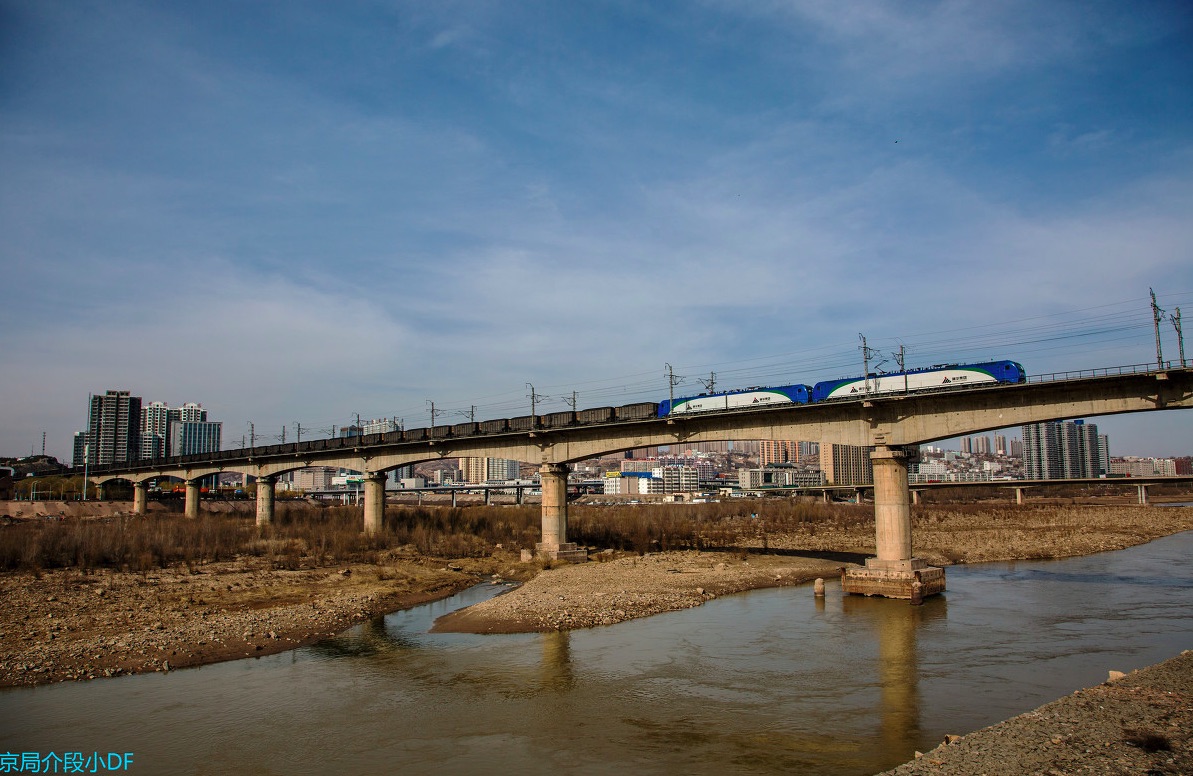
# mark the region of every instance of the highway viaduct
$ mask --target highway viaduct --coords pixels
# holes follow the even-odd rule
[[[542,535],[537,551],[555,558],[582,559],[586,552],[567,540],[567,464],[621,451],[654,446],[749,439],[797,439],[872,447],[877,554],[860,569],[850,569],[844,582],[846,592],[909,598],[944,591],[944,571],[913,557],[908,462],[911,447],[937,440],[1036,422],[1193,407],[1193,368],[1146,369],[1125,368],[1084,373],[1068,379],[905,394],[885,394],[844,401],[783,405],[645,419],[419,440],[387,442],[328,450],[303,449],[301,445],[263,455],[252,449],[225,452],[205,458],[189,457],[184,464],[147,461],[97,469],[95,478],[98,484],[122,478],[134,484],[134,513],[145,513],[149,480],[172,477],[186,482],[185,515],[198,516],[200,478],[224,472],[239,472],[257,479],[257,523],[264,526],[273,520],[275,479],[282,473],[313,466],[343,467],[364,473],[364,531],[377,532],[383,524],[386,473],[399,467],[447,458],[485,456],[538,463],[542,494]]]

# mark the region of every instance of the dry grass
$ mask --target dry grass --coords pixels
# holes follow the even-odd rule
[[[389,552],[399,549],[434,558],[486,557],[499,545],[509,550],[532,547],[540,539],[541,519],[538,506],[388,507],[381,532],[364,535],[360,508],[278,503],[274,524],[259,531],[252,515],[203,513],[197,520],[171,514],[143,517],[34,521],[0,527],[0,569],[112,568],[136,571],[257,556],[278,569],[380,561]],[[569,507],[568,538],[582,545],[638,552],[684,550],[874,552],[874,507],[778,499],[736,500],[722,503]],[[1193,510],[1155,507],[1040,505],[1027,507],[972,503],[918,506],[912,511],[915,554],[940,563],[1070,556],[1120,548],[1193,527]]]

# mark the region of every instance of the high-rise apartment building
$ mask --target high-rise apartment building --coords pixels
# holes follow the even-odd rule
[[[189,428],[184,431],[175,431],[178,424],[207,423],[207,412],[199,403],[187,402],[180,407],[172,408],[162,401],[154,401],[142,407],[140,426],[140,457],[145,460],[196,453],[213,452],[219,449],[220,429]],[[183,447],[174,447],[175,437],[183,440]],[[215,448],[209,448],[214,435]]]
[[[89,406],[89,428],[85,444],[89,445],[91,462],[103,465],[130,462],[138,459],[140,450],[141,397],[133,397],[129,391],[109,390],[104,395],[92,395]]]
[[[1080,420],[1071,422],[1053,421],[1022,426],[1023,441],[1024,474],[1029,479],[1049,479],[1097,477],[1108,472],[1102,465],[1108,456],[1100,451],[1109,444],[1106,435],[1098,435],[1096,424],[1089,424]]]
[[[85,462],[84,460],[86,452],[87,435],[86,432],[76,432],[73,436],[73,444],[72,467],[83,467]]]
[[[793,463],[799,460],[799,445],[798,441],[778,440],[761,440],[758,442],[759,448],[759,465],[763,467],[777,463]]]
[[[141,458],[146,460],[167,457],[167,443],[172,410],[163,402],[155,401],[143,406],[141,420]]]
[[[873,471],[869,447],[835,444],[820,444],[820,465],[828,485],[856,485],[873,483]]]
[[[459,464],[461,472],[461,480],[468,483],[479,484],[489,481],[505,481],[519,478],[520,466],[518,461],[508,459],[481,457],[459,458]]]

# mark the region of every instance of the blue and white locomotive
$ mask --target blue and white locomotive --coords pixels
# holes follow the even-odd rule
[[[664,400],[658,404],[658,416],[717,411],[770,405],[815,403],[827,401],[855,399],[865,396],[939,390],[982,385],[1026,383],[1026,372],[1019,362],[1005,360],[970,364],[952,364],[858,377],[823,381],[811,386],[798,384],[768,388],[755,388]]]
[[[674,414],[694,413],[792,403],[804,404],[810,401],[811,388],[806,385],[790,385],[768,388],[754,388],[675,399],[673,404],[669,398],[659,402],[658,417],[664,417]]]
[[[812,389],[811,401],[818,402],[839,399],[854,399],[867,395],[898,393],[944,389],[986,384],[1010,384],[1026,382],[1026,373],[1021,364],[1005,360],[962,365],[941,365],[892,373],[872,374],[867,378],[859,377],[818,382]]]

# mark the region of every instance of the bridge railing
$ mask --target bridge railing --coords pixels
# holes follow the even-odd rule
[[[1145,374],[1158,371],[1154,363],[1121,366],[1048,373],[1028,376],[1027,383],[1043,383],[1126,375],[1135,374]],[[1167,362],[1164,368],[1175,368],[1171,362]]]

